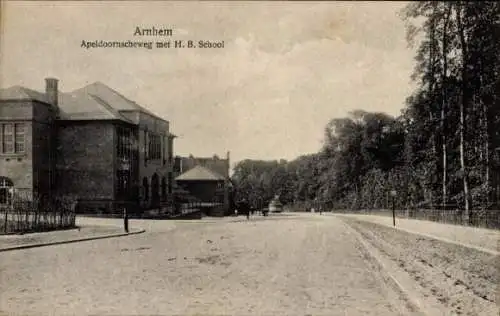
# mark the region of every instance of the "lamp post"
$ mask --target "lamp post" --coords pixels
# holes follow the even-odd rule
[[[392,190],[391,189],[390,194],[392,198],[392,210],[393,220],[393,224],[394,228],[396,226],[395,223],[395,198],[397,194],[396,190]]]
[[[124,231],[127,233],[129,233],[129,225],[128,221],[129,223],[128,215],[126,207],[124,207],[123,210],[124,227]]]
[[[500,147],[496,147],[498,148],[495,148],[496,156],[496,166],[495,171],[496,176],[495,183],[495,196],[495,204],[497,208],[499,206],[500,196]]]
[[[120,185],[124,187],[123,188],[125,195],[124,197],[128,196],[130,193],[128,186],[129,185],[128,180],[130,176],[130,162],[128,158],[126,157],[122,157],[121,159],[120,166],[119,166],[124,177],[123,179],[123,183]],[[126,206],[123,209],[124,230],[127,234],[129,231],[129,220],[127,211]]]

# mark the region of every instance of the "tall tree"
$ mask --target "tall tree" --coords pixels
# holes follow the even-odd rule
[[[406,115],[411,116],[408,136],[407,161],[411,161],[413,169],[431,170],[425,178],[432,177],[426,181],[434,188],[432,176],[435,164],[441,169],[441,201],[444,207],[450,196],[462,205],[466,218],[472,208],[488,206],[491,189],[492,149],[497,141],[493,127],[498,121],[498,112],[493,109],[497,95],[491,88],[498,80],[498,41],[495,36],[499,34],[498,2],[445,2],[423,1],[409,4],[403,13],[407,22],[411,21],[408,30],[409,40],[415,40],[419,34],[420,40],[416,57],[416,65],[413,77],[421,80],[418,89],[408,101]],[[433,132],[440,133],[440,158],[417,152],[421,151],[435,152]],[[417,133],[425,133],[426,129],[430,135],[428,145],[419,144]],[[457,126],[456,134],[447,126]],[[440,104],[439,113],[436,112],[435,104]],[[433,120],[437,113],[440,121]]]
[[[441,93],[441,119],[440,123],[442,139],[442,206],[444,210],[448,201],[447,188],[448,184],[447,178],[448,164],[447,137],[448,131],[446,127],[448,97],[447,93],[448,87],[448,56],[449,52],[448,35],[448,27],[451,15],[451,10],[452,6],[451,3],[444,3],[445,9],[442,34],[442,48],[441,52],[442,60],[442,69],[441,80],[442,84]]]

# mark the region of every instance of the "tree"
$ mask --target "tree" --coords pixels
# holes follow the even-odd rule
[[[491,194],[491,178],[490,174],[492,154],[491,148],[499,143],[491,124],[498,124],[498,111],[494,110],[498,95],[490,88],[498,83],[498,41],[495,37],[499,31],[499,4],[495,2],[439,2],[425,1],[410,4],[404,10],[403,15],[408,24],[408,39],[413,43],[420,36],[413,79],[419,79],[419,87],[408,100],[406,114],[411,125],[407,139],[409,145],[406,149],[407,162],[411,161],[413,169],[429,170],[423,189],[429,191],[433,196],[437,196],[436,183],[432,176],[437,169],[441,169],[441,201],[444,207],[450,196],[461,203],[467,217],[470,210],[474,207],[488,207]],[[415,133],[429,134],[431,142],[425,146]],[[425,155],[424,150],[431,151],[432,155]],[[447,126],[458,126],[455,131]],[[441,142],[439,148],[434,145],[437,141]],[[435,154],[441,155],[441,164]],[[439,122],[435,119],[439,113]],[[457,187],[457,180],[462,184]],[[439,110],[435,105],[440,104]]]
[[[498,95],[500,54],[500,41],[496,38],[500,33],[499,2],[448,2],[423,1],[410,3],[401,13],[407,24],[409,44],[417,45],[413,78],[417,84],[415,91],[408,96],[400,117],[392,117],[387,114],[360,110],[351,112],[347,117],[332,119],[324,128],[324,144],[318,152],[302,156],[292,161],[243,161],[236,167],[234,178],[240,193],[252,199],[270,200],[277,193],[288,203],[318,200],[338,208],[379,208],[387,206],[387,196],[389,188],[398,188],[398,207],[421,208],[447,207],[452,202],[465,211],[466,219],[471,211],[481,208],[489,208],[500,205],[500,108]],[[491,176],[495,169],[497,177]]]

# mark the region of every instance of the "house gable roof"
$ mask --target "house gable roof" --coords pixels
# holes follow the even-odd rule
[[[130,120],[121,115],[108,104],[98,97],[80,92],[75,92],[71,93],[65,93],[59,94],[59,106],[61,113],[61,119],[66,120],[119,120],[132,123]]]
[[[0,89],[0,100],[34,100],[42,102],[47,103],[46,95],[37,91],[20,86],[16,85],[5,89]]]
[[[127,98],[115,90],[106,85],[101,82],[97,81],[82,88],[73,91],[73,93],[83,93],[92,95],[97,97],[106,103],[110,105],[117,111],[136,111],[145,113],[156,118],[160,120],[164,120],[150,111],[131,100]]]
[[[113,89],[100,82],[96,82],[68,93],[59,92],[58,97],[58,104],[60,111],[60,118],[63,120],[82,120],[86,121],[97,120],[119,120],[127,123],[136,124],[131,120],[121,113],[121,111],[135,111],[145,113],[158,119],[164,121],[166,121],[143,107],[125,97]],[[45,94],[37,91],[20,86],[13,86],[5,89],[0,89],[0,100],[34,100],[49,104]]]
[[[225,178],[219,174],[205,167],[198,165],[180,175],[176,178],[176,181],[201,181],[199,180],[206,181],[221,181],[225,180]]]

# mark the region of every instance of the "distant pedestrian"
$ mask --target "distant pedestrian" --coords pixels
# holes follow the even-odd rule
[[[250,210],[251,212],[250,208],[247,208],[246,214],[247,218],[248,221],[250,218]]]

